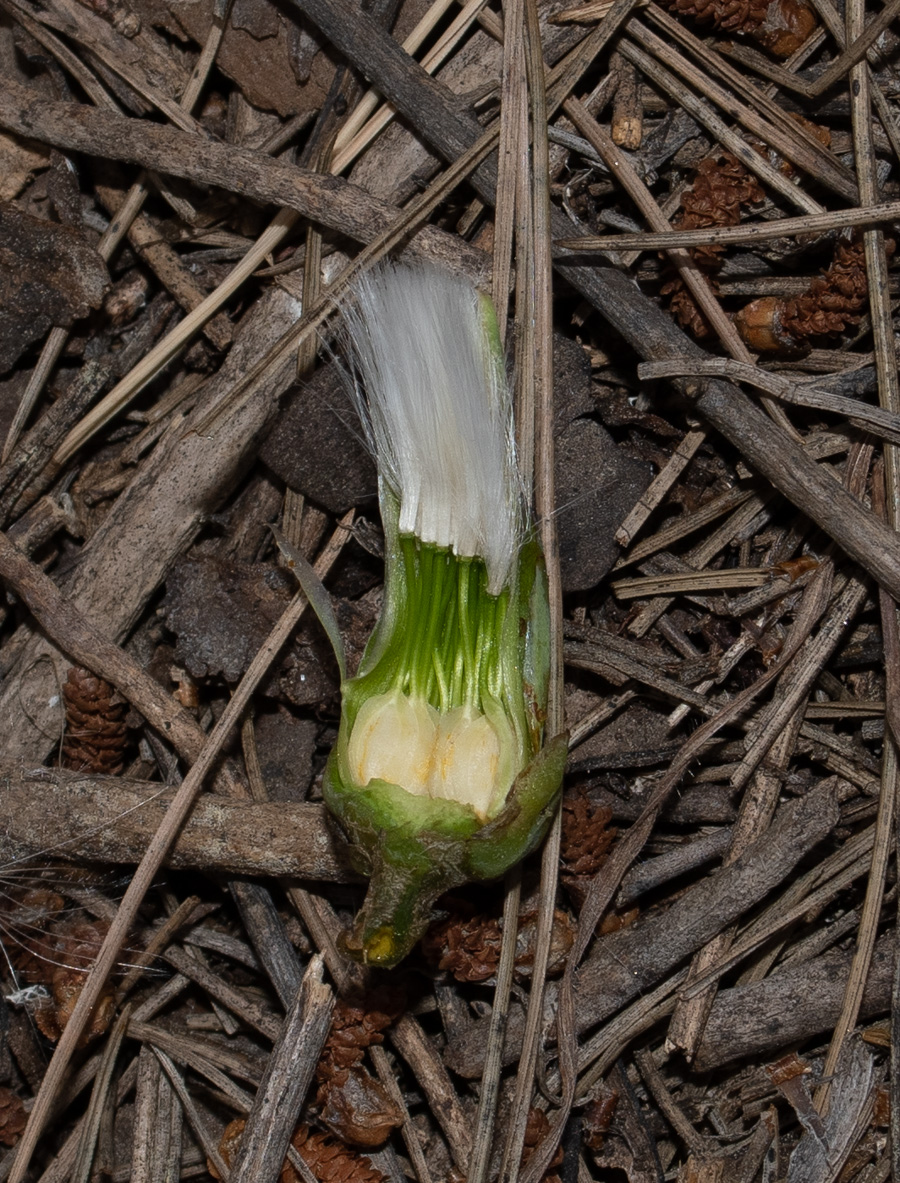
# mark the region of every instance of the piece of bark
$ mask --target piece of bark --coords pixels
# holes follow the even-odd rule
[[[291,488],[335,515],[341,515],[355,505],[365,512],[374,502],[377,492],[376,472],[371,454],[364,443],[358,415],[348,394],[348,375],[332,362],[319,367],[310,378],[299,383],[287,395],[280,413],[260,450],[260,458]]]
[[[791,873],[801,859],[830,832],[840,817],[833,785],[825,785],[783,806],[764,838],[747,849],[735,863],[706,878],[684,893],[671,907],[652,918],[599,939],[577,974],[575,1009],[577,1030],[583,1032],[611,1017],[637,995],[646,992],[716,934],[759,902]],[[468,1078],[480,1075],[486,1041],[479,1024],[459,1047],[448,1046],[446,1057],[451,1068]],[[511,1013],[504,1053],[504,1063],[513,1063],[519,1054],[522,1026]]]
[[[852,950],[835,950],[797,966],[777,971],[762,981],[720,991],[712,1007],[694,1063],[697,1072],[706,1072],[745,1058],[760,1060],[783,1048],[799,1044],[831,1031],[839,1016],[853,957]],[[866,1020],[890,1010],[895,940],[894,933],[887,933],[876,945],[867,979],[859,1018]]]
[[[293,21],[288,21],[275,4],[239,0],[231,9],[221,45],[216,56],[216,67],[236,82],[247,100],[261,110],[277,110],[282,117],[317,111],[323,106],[335,65],[325,53],[314,53],[301,85],[293,65],[293,49],[300,31]],[[208,36],[213,16],[213,8],[186,0],[169,0],[167,7],[172,16],[166,23],[170,30],[186,31],[201,46]],[[138,4],[139,11],[158,6],[155,0],[152,5]]]
[[[196,679],[221,676],[233,684],[242,676],[294,594],[296,583],[289,572],[269,563],[242,563],[212,555],[201,554],[185,558],[176,563],[167,579],[163,607],[169,628],[177,637],[176,660]]]
[[[7,372],[32,342],[39,340],[53,327],[67,328],[75,320],[100,307],[109,282],[106,266],[96,249],[78,229],[31,216],[9,203],[0,203],[0,373]]]
[[[265,711],[257,704],[254,719],[254,728],[260,764],[260,771],[268,798],[274,802],[300,802],[306,799],[312,780],[313,772],[313,758],[321,726],[313,719],[300,717],[281,707]]]
[[[243,322],[224,366],[207,385],[203,404],[169,432],[113,507],[81,554],[77,566],[60,590],[81,610],[98,631],[117,642],[127,634],[166,575],[174,559],[185,550],[203,524],[235,485],[275,409],[275,400],[293,377],[290,361],[256,388],[251,397],[200,433],[198,427],[297,317],[297,302],[281,289],[273,289],[258,302]],[[0,687],[0,715],[6,723],[6,757],[29,763],[41,763],[57,740],[60,718],[59,687],[71,662],[41,635],[34,634],[21,647],[17,661]]]
[[[27,769],[7,761],[0,769],[0,831],[4,836],[4,862],[41,857],[109,864],[135,864],[140,861],[176,791],[156,783],[81,774],[49,768]],[[351,870],[343,838],[329,822],[324,806],[316,803],[254,802],[202,795],[165,862],[169,866],[244,875],[281,876],[345,882],[357,878]]]
[[[607,431],[592,419],[580,418],[573,421],[556,441],[556,495],[560,511],[558,523],[561,579],[564,592],[585,590],[598,584],[610,570],[621,553],[614,537],[622,521],[646,489],[651,479],[650,466],[630,458],[618,449]]]

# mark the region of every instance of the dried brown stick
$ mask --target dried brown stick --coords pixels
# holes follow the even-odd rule
[[[132,1006],[128,1004],[119,1015],[103,1050],[82,1127],[74,1164],[69,1177],[72,1183],[87,1183],[91,1176],[104,1108],[111,1099],[110,1091],[113,1087],[115,1069],[122,1043],[126,1034]]]
[[[609,235],[561,238],[555,245],[561,250],[582,251],[659,250],[678,247],[686,248],[709,245],[744,245],[749,243],[805,234],[817,234],[834,230],[890,223],[900,219],[900,201],[878,203],[841,210],[832,210],[821,213],[776,219],[772,221],[729,227],[712,227],[700,229],[674,230],[663,233],[650,231]]]
[[[413,1015],[403,1015],[390,1031],[391,1042],[410,1067],[425,1092],[431,1110],[447,1138],[454,1161],[462,1171],[466,1171],[471,1145],[471,1122],[461,1104],[455,1087],[436,1048]]]
[[[718,518],[739,508],[755,496],[752,488],[737,486],[733,487],[693,512],[686,514],[670,525],[665,526],[630,550],[616,565],[614,572],[634,563],[638,563],[662,551],[669,551],[675,542],[711,524]],[[704,439],[706,433],[691,433]],[[761,500],[756,498],[757,508],[761,508]]]
[[[669,459],[653,480],[648,488],[619,526],[615,536],[616,542],[624,548],[629,547],[652,513],[662,502],[675,482],[706,439],[706,432],[693,430],[687,433]],[[617,568],[627,561],[633,561],[630,555],[627,560],[621,559],[616,564]]]
[[[608,677],[608,671],[613,670],[617,681],[634,680],[672,698],[676,703],[686,702],[702,715],[710,716],[715,714],[718,708],[703,695],[627,656],[610,651],[605,652],[602,647],[589,644],[570,642],[565,647],[566,664],[573,668],[589,670]]]
[[[858,834],[804,875],[792,882],[785,891],[744,929],[739,938],[703,976],[685,984],[682,990],[682,998],[690,1000],[699,996],[713,983],[765,944],[770,943],[773,936],[809,916],[816,914],[857,879],[867,874],[873,844],[874,826]],[[754,980],[762,980],[762,975],[754,965]]]
[[[526,0],[508,0],[503,9],[504,26],[494,227],[492,292],[500,317],[501,344],[512,338],[507,322],[508,298],[515,243],[515,384],[516,444],[523,461],[522,483],[533,499],[536,466],[544,465],[553,478],[552,439],[547,457],[534,446],[545,425],[536,423],[536,407],[546,408],[545,390],[552,389],[552,373],[547,373],[550,335],[544,336],[545,318],[551,305],[549,240],[539,252],[536,219],[550,216],[546,193],[539,193],[535,178],[546,170],[546,120],[543,61],[539,62],[537,83],[529,74],[526,57],[533,54],[527,31]],[[522,877],[515,868],[506,876],[503,909],[504,922],[500,958],[495,977],[490,1027],[467,1172],[467,1183],[485,1183],[495,1142],[502,1054],[512,989]],[[531,1093],[532,1054],[537,1045],[536,1037],[525,1040],[515,1094],[506,1124],[507,1138],[503,1162],[524,1124],[528,1106],[522,1095]],[[555,897],[555,884],[541,894],[535,972],[531,1002],[541,1012],[541,997],[545,976],[543,936],[550,932],[545,919],[547,896]],[[552,662],[557,653],[558,615],[553,612]],[[555,734],[555,708],[548,703],[549,734]],[[550,699],[556,700],[556,678],[550,675]],[[550,560],[549,578],[558,577],[558,566]],[[552,514],[545,520],[537,513],[542,525],[554,522]],[[534,108],[537,101],[541,106],[540,118]],[[517,1164],[522,1150],[513,1155]]]
[[[207,1161],[213,1163],[221,1173],[223,1179],[227,1177],[227,1170],[219,1152],[218,1146],[196,1104],[182,1076],[169,1056],[158,1048],[153,1048],[154,1057],[164,1072],[159,1081],[166,1080],[169,1092],[173,1095],[171,1105],[177,1100],[181,1113],[187,1120],[196,1141],[200,1146]]]
[[[135,1093],[135,1116],[132,1139],[132,1183],[147,1183],[151,1176],[151,1164],[157,1164],[173,1173],[176,1168],[172,1159],[180,1159],[183,1112],[168,1078],[164,1073],[159,1060],[149,1047],[142,1046],[138,1056],[138,1069]]]
[[[0,765],[0,830],[4,835],[3,868],[36,857],[115,865],[137,865],[176,792],[155,782],[102,777],[46,768],[27,769],[18,764]],[[166,859],[167,866],[228,874],[270,877],[285,876],[334,882],[355,880],[341,836],[329,825],[324,807],[315,803],[253,803],[203,795],[199,800]]]
[[[394,223],[399,213],[394,206],[341,179],[280,162],[261,152],[218,143],[197,135],[73,103],[47,102],[31,91],[6,82],[0,89],[0,126],[15,133],[60,147],[141,166],[174,176],[226,189],[260,201],[295,210],[313,221],[367,243]],[[412,250],[449,266],[466,269],[476,277],[484,276],[484,255],[455,237],[426,226],[419,234]]]
[[[781,661],[758,678],[755,683],[726,703],[717,715],[703,723],[684,745],[665,775],[658,783],[644,809],[618,845],[604,870],[604,876],[596,876],[583,906],[575,943],[566,967],[565,976],[573,980],[580,961],[590,942],[601,917],[611,901],[622,878],[645,844],[660,810],[675,787],[681,782],[691,763],[704,744],[729,723],[741,718],[749,706],[777,675],[782,665],[793,658],[824,606],[823,598],[810,589],[804,597],[783,651]],[[573,1049],[577,1037],[578,1023],[573,1005],[560,1009],[557,1019],[558,1043],[568,1041]],[[562,1121],[571,1105],[566,1095],[560,1110]]]
[[[678,1138],[686,1144],[692,1156],[703,1158],[714,1157],[717,1147],[711,1137],[699,1133],[691,1123],[675,1100],[665,1081],[663,1074],[656,1065],[653,1053],[648,1047],[635,1052],[635,1062],[647,1088],[661,1112],[669,1123]]]
[[[533,323],[535,356],[535,509],[547,564],[551,627],[546,732],[552,738],[565,728],[563,698],[562,592],[556,509],[553,418],[551,217],[548,130],[549,106],[537,0],[525,0],[525,57],[529,91],[532,141],[531,219],[525,268],[517,289],[520,295],[533,285],[536,293],[533,307],[528,299],[518,301],[517,317]],[[524,1038],[499,1177],[504,1181],[518,1176],[536,1068],[543,1040],[544,995],[554,921],[554,903],[557,892],[561,835],[560,808],[542,851],[538,926],[531,989],[526,1013]],[[570,1093],[575,1087],[575,1072],[566,1048],[561,1067]],[[571,1003],[571,991],[560,997],[559,1006],[567,1011]],[[621,6],[610,13],[610,33],[615,26]],[[503,1035],[496,1046],[497,1059],[501,1059]],[[504,956],[508,953],[504,932]],[[530,349],[527,335],[523,347]]]
[[[322,979],[322,958],[319,954],[311,959],[300,989],[282,1027],[258,1090],[241,1139],[239,1152],[232,1168],[232,1179],[253,1179],[257,1183],[275,1183],[281,1173],[284,1158],[330,1027],[335,1000],[332,990]]]
[[[833,951],[798,966],[775,973],[762,981],[721,991],[713,1005],[695,1061],[696,1071],[706,1072],[743,1058],[760,1058],[780,1049],[801,1043],[832,1029],[838,1017],[852,959],[852,951]],[[861,1016],[866,1018],[889,1011],[895,936],[889,932],[876,945],[861,1007]]]
[[[88,361],[71,382],[66,390],[12,448],[0,467],[0,524],[7,525],[16,504],[34,480],[36,473],[43,470],[56,448],[63,440],[72,426],[88,409],[112,376],[110,370],[96,361]]]
[[[860,400],[822,390],[807,382],[798,383],[754,365],[750,366],[725,358],[714,358],[706,361],[692,358],[678,361],[643,363],[638,367],[638,376],[642,379],[679,376],[721,376],[752,385],[783,401],[840,415],[869,431],[894,443],[900,443],[900,415],[883,407],[870,406]]]

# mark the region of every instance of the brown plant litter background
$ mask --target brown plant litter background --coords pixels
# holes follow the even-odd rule
[[[900,1176],[896,854],[900,559],[900,433],[894,245],[900,213],[900,0],[593,1],[307,0],[2,0],[0,7],[0,824],[1,842],[0,1181],[173,1180],[645,1183],[876,1183]],[[354,275],[386,254],[455,269],[495,297],[510,358],[521,454],[552,576],[556,668],[546,727],[568,731],[571,756],[560,817],[542,853],[502,882],[455,891],[408,962],[392,973],[367,972],[343,959],[338,939],[363,890],[321,802],[320,775],[339,722],[338,669],[272,539],[274,525],[317,567],[355,667],[381,606],[382,543],[372,462],[361,443],[332,339],[334,305]]]

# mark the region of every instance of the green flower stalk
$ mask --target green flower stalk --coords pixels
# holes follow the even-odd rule
[[[381,966],[393,966],[407,954],[430,921],[435,898],[459,883],[498,877],[541,843],[553,813],[567,756],[564,736],[541,746],[549,667],[549,614],[545,570],[539,544],[527,524],[514,452],[511,403],[492,305],[465,281],[435,269],[386,265],[363,278],[344,313],[350,357],[366,398],[357,392],[360,415],[378,462],[380,504],[385,534],[384,607],[355,677],[343,680],[340,730],[324,776],[324,799],[350,839],[356,865],[370,880],[366,900],[343,945],[352,957]]]

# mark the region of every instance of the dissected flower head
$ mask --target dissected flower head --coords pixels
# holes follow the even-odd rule
[[[492,306],[465,281],[432,268],[385,265],[361,280],[345,313],[348,348],[357,378],[360,413],[378,462],[380,503],[385,533],[385,594],[382,612],[355,677],[343,681],[341,727],[323,782],[325,801],[347,831],[360,869],[371,876],[369,893],[346,947],[361,960],[390,966],[406,954],[427,925],[436,896],[462,881],[499,876],[538,844],[550,819],[565,760],[564,739],[541,747],[549,663],[547,587],[540,548],[527,526],[513,444],[512,410]]]

